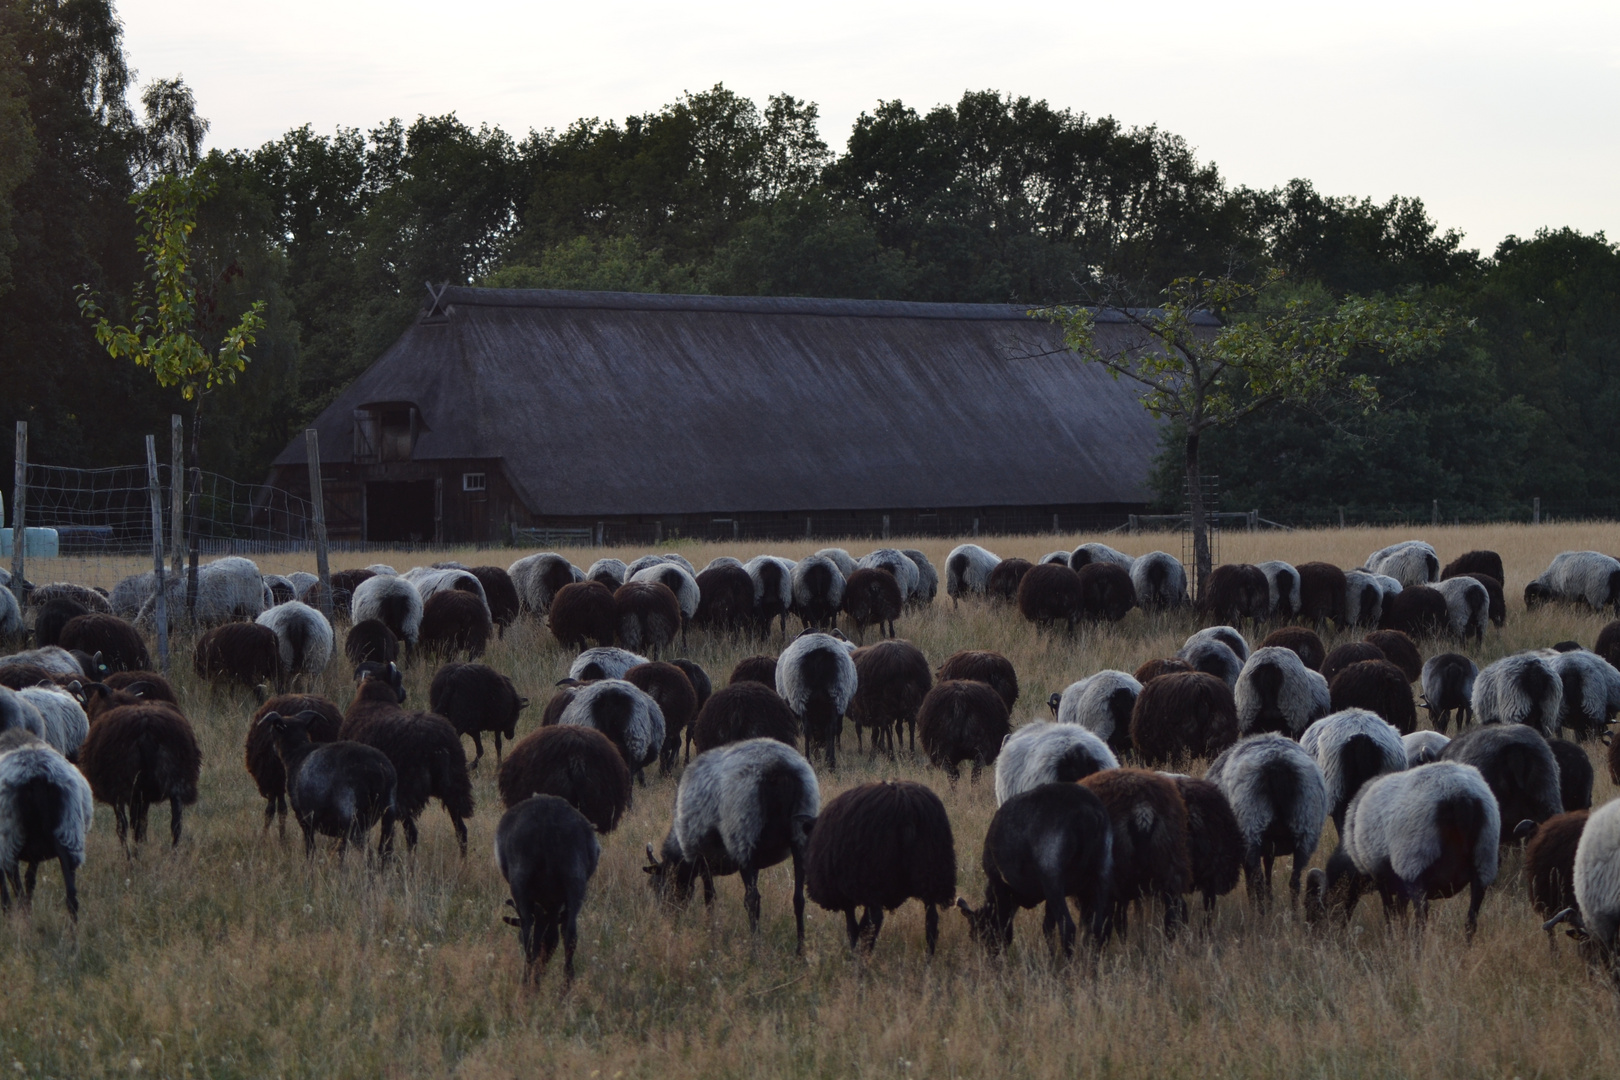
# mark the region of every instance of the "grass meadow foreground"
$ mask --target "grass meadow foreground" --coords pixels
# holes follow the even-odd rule
[[[1620,997],[1589,974],[1562,937],[1553,954],[1526,897],[1519,852],[1508,852],[1470,948],[1462,940],[1466,897],[1435,904],[1428,931],[1386,926],[1376,897],[1363,901],[1348,932],[1312,932],[1279,888],[1271,913],[1258,917],[1239,891],[1222,899],[1213,931],[1164,941],[1152,917],[1132,919],[1130,940],[1110,942],[1098,965],[1054,963],[1039,933],[1039,911],[1020,914],[1010,955],[991,961],[969,941],[961,915],[944,912],[938,956],[925,960],[922,909],[913,902],[891,916],[869,961],[847,953],[841,917],[810,905],[806,957],[795,956],[788,867],[764,872],[762,933],[750,936],[736,877],[720,879],[715,907],[662,912],[645,884],[643,847],[667,831],[677,780],[652,773],[620,828],[607,838],[581,921],[578,979],[564,996],[559,964],[525,992],[516,933],[501,922],[506,891],[490,853],[499,810],[492,745],[474,778],[479,807],[465,861],[436,802],[424,815],[418,851],[379,870],[322,849],[307,863],[295,824],[287,841],[261,834],[262,804],[241,760],[252,697],[211,691],[190,676],[190,641],[179,641],[174,671],[204,753],[201,794],[177,851],[153,839],[131,860],[117,846],[109,808],[99,805],[80,879],[81,922],[69,923],[55,865],[43,868],[31,915],[14,912],[0,924],[0,1072],[43,1076],[328,1077],[1025,1076],[1615,1077],[1620,1074]],[[1508,568],[1509,623],[1488,633],[1477,662],[1571,637],[1589,646],[1608,617],[1568,606],[1525,612],[1521,588],[1561,549],[1620,550],[1616,527],[1574,525],[1227,534],[1223,561],[1322,559],[1353,567],[1381,545],[1421,534],[1447,559],[1476,546],[1499,550]],[[1038,633],[1011,609],[939,601],[898,624],[935,665],[961,647],[996,648],[1013,659],[1022,685],[1013,723],[1047,715],[1046,696],[1081,676],[1172,653],[1194,626],[1190,617],[1127,620],[1070,637]],[[887,776],[922,780],[943,796],[955,832],[960,892],[978,902],[984,887],[978,852],[994,806],[993,777],[951,785],[916,754],[870,762],[847,731],[837,774],[819,770],[823,802],[851,785]],[[541,626],[517,625],[485,656],[532,700],[518,734],[527,734],[570,658]],[[687,650],[720,685],[738,658],[781,645],[691,635]],[[337,557],[333,569],[381,559],[403,568],[445,557],[506,565],[525,550]],[[716,555],[805,554],[816,545],[690,544],[678,548],[699,567]],[[997,554],[1032,558],[1095,536],[986,539]],[[339,661],[317,688],[344,706],[351,687]],[[430,666],[408,671],[409,707],[425,708]],[[1102,537],[1135,555],[1179,538]],[[1596,805],[1616,796],[1598,743]],[[953,541],[891,541],[920,548],[940,566]],[[305,568],[308,560],[264,558],[266,572]],[[1336,843],[1330,821],[1312,865],[1321,865]],[[642,552],[566,551],[580,566],[604,555]],[[159,809],[152,835],[168,835]]]

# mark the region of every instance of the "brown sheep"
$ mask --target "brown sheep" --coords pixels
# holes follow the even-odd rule
[[[1017,604],[1024,618],[1040,627],[1049,629],[1058,621],[1064,622],[1071,634],[1084,612],[1084,593],[1079,575],[1067,566],[1055,563],[1044,563],[1027,569],[1017,587]]]
[[[1346,597],[1347,583],[1345,573],[1339,567],[1323,562],[1308,562],[1295,566],[1300,578],[1300,604],[1299,619],[1314,622],[1319,632],[1329,620],[1341,627],[1346,623]]]
[[[1437,590],[1425,585],[1417,585],[1384,597],[1378,629],[1399,631],[1412,638],[1435,637],[1450,632],[1450,616],[1445,597]]]
[[[144,643],[133,625],[115,615],[91,613],[73,618],[62,627],[57,642],[61,647],[73,651],[81,651],[94,656],[98,654],[106,668],[113,671],[128,670],[145,670],[151,667],[151,659]]]
[[[1417,729],[1416,705],[1409,682],[1400,668],[1386,660],[1364,660],[1350,665],[1337,673],[1330,683],[1331,707],[1335,713],[1353,707],[1375,712],[1404,736]]]
[[[1577,847],[1590,812],[1583,809],[1555,815],[1540,823],[1519,824],[1513,835],[1521,839],[1530,837],[1523,854],[1530,901],[1535,911],[1545,919],[1566,909],[1578,906],[1574,891],[1574,864]],[[1553,930],[1548,930],[1549,946],[1554,944]]]
[[[741,659],[733,668],[728,679],[728,685],[749,681],[761,683],[774,688],[776,684],[776,672],[777,662],[775,657],[757,655]]]
[[[212,682],[221,682],[250,687],[268,683],[273,685],[280,677],[280,651],[277,635],[270,627],[255,623],[227,623],[207,631],[198,639],[194,651],[194,669],[199,678]]]
[[[664,717],[665,733],[659,756],[661,774],[668,774],[681,750],[684,733],[686,752],[686,760],[690,760],[692,729],[698,710],[697,694],[685,672],[673,664],[654,661],[633,666],[622,677],[643,691],[657,703]]]
[[[1136,593],[1129,573],[1124,567],[1114,563],[1092,562],[1083,566],[1076,572],[1080,583],[1081,609],[1086,618],[1096,621],[1118,622],[1137,604]]]
[[[473,593],[453,589],[434,593],[425,600],[417,645],[429,656],[450,657],[464,651],[470,661],[483,656],[492,627],[490,614],[485,601]]]
[[[521,611],[521,605],[515,585],[506,569],[495,566],[478,566],[467,569],[483,587],[491,619],[500,637],[504,637],[504,629],[516,621]]]
[[[168,703],[150,703],[119,705],[99,714],[91,724],[89,734],[79,749],[78,766],[87,779],[96,800],[113,806],[117,836],[129,851],[128,835],[132,825],[136,844],[145,840],[148,809],[152,803],[167,801],[171,807],[171,844],[178,846],[182,830],[183,807],[196,803],[201,756],[193,729],[184,716]]]
[[[911,749],[915,750],[918,709],[933,684],[933,676],[924,654],[910,642],[896,639],[856,649],[852,655],[857,675],[856,691],[849,708],[849,715],[855,726],[859,746],[862,728],[871,728],[873,757],[884,743],[891,758],[895,756],[894,735],[901,728],[909,726]]]
[[[736,632],[755,624],[754,591],[753,578],[740,566],[724,564],[706,568],[695,576],[701,598],[692,619],[692,624],[722,631]]]
[[[553,597],[547,613],[547,621],[550,631],[560,644],[581,652],[587,647],[587,641],[595,642],[599,646],[612,646],[618,634],[619,612],[613,591],[598,581],[586,581],[564,585]],[[679,612],[676,604],[675,618],[678,625]],[[644,591],[640,586],[636,592]]]
[[[661,651],[674,641],[677,632],[684,632],[684,624],[679,601],[673,591],[662,582],[644,581],[629,581],[613,593],[619,644],[624,648],[636,652],[646,652],[656,659]]]
[[[1188,661],[1177,657],[1150,659],[1137,668],[1133,676],[1144,685],[1149,681],[1163,675],[1180,672],[1190,672],[1197,670]]]
[[[1306,668],[1319,672],[1326,657],[1325,646],[1318,635],[1305,627],[1289,626],[1272,631],[1261,643],[1261,647],[1286,647],[1297,654]]]
[[[1174,780],[1187,809],[1190,868],[1189,890],[1201,893],[1206,917],[1206,928],[1212,923],[1217,898],[1234,890],[1240,879],[1245,851],[1244,839],[1230,804],[1218,786],[1210,781],[1177,775]]]
[[[1131,742],[1139,758],[1147,764],[1170,764],[1196,757],[1212,758],[1238,740],[1238,725],[1233,692],[1221,678],[1201,672],[1181,672],[1162,675],[1144,684],[1133,711],[1130,728]]]
[[[799,718],[773,688],[751,681],[736,682],[713,694],[700,711],[693,727],[693,741],[699,754],[721,746],[754,738],[771,738],[797,749],[802,733]]]
[[[973,762],[971,780],[976,782],[983,768],[994,762],[1010,729],[1008,709],[1002,697],[986,684],[968,680],[950,680],[939,683],[930,690],[919,708],[917,726],[923,749],[935,766],[944,770],[952,781],[959,778],[958,764],[965,760]]]
[[[986,588],[986,594],[992,599],[1010,603],[1016,600],[1024,577],[1034,566],[1028,560],[1014,557],[1002,560],[990,573]]]
[[[1111,892],[1112,918],[1122,938],[1128,933],[1127,914],[1129,903],[1155,896],[1163,901],[1166,938],[1173,937],[1179,924],[1186,920],[1183,894],[1191,890],[1192,878],[1188,841],[1188,818],[1186,806],[1174,781],[1161,774],[1139,769],[1122,768],[1100,771],[1078,781],[1098,796],[1107,810],[1113,831],[1113,883]]]
[[[1486,588],[1488,599],[1488,616],[1491,623],[1499,629],[1505,625],[1506,612],[1504,586],[1500,580],[1487,574],[1477,572],[1466,575],[1458,575],[1471,577],[1482,584]]]
[[[1423,665],[1423,656],[1414,641],[1406,634],[1398,630],[1381,629],[1370,632],[1363,640],[1379,649],[1387,660],[1394,664],[1405,674],[1409,682],[1416,682],[1421,676]]]
[[[1015,668],[1003,654],[989,650],[964,650],[956,653],[945,660],[934,673],[939,682],[965,679],[987,684],[1001,696],[1010,714],[1019,697],[1019,686]]]
[[[1459,576],[1474,576],[1482,574],[1492,577],[1500,584],[1505,582],[1504,567],[1500,554],[1489,550],[1473,550],[1460,555],[1445,566],[1441,572],[1440,579],[1444,580]]]
[[[599,833],[613,832],[632,803],[631,773],[622,756],[609,738],[593,728],[571,725],[540,728],[512,746],[498,771],[497,784],[503,805],[507,810],[533,795],[552,795],[563,799],[580,811]]]
[[[868,568],[858,568],[847,578],[843,600],[843,610],[853,621],[858,641],[864,641],[864,631],[867,626],[875,625],[891,639],[895,636],[894,622],[901,615],[903,608],[903,597],[900,585],[892,575],[883,570]]]
[[[1354,663],[1372,660],[1387,660],[1381,649],[1369,642],[1347,642],[1337,646],[1328,653],[1321,666],[1320,673],[1331,683],[1338,673]]]
[[[1198,610],[1207,617],[1235,627],[1240,626],[1242,619],[1249,618],[1256,626],[1270,618],[1270,585],[1263,571],[1251,564],[1224,564],[1214,568],[1199,595],[1197,603]]]

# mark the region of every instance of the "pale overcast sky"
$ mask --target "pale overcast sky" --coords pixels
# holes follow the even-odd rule
[[[758,101],[782,90],[820,104],[823,137],[838,150],[858,113],[895,97],[919,109],[957,100],[965,89],[995,89],[1181,134],[1232,183],[1268,187],[1305,176],[1328,194],[1421,196],[1440,225],[1463,230],[1468,244],[1489,253],[1504,235],[1564,224],[1620,238],[1620,2],[1364,1],[1352,4],[1262,3],[915,3],[829,0],[809,5],[690,3],[365,0],[119,0],[129,54],[142,79],[182,73],[195,90],[215,147],[253,147],[307,121],[320,131],[453,111],[468,123],[496,123],[516,135],[590,116],[622,119],[719,82]]]

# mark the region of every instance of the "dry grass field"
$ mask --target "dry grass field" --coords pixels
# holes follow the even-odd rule
[[[1588,975],[1566,940],[1550,955],[1512,852],[1486,901],[1476,942],[1463,944],[1464,898],[1437,903],[1427,932],[1386,926],[1377,901],[1363,902],[1348,933],[1313,933],[1285,900],[1259,918],[1238,892],[1222,900],[1214,930],[1166,943],[1148,919],[1132,919],[1130,940],[1110,943],[1097,967],[1053,963],[1039,934],[1039,912],[1021,914],[1011,954],[992,962],[970,943],[961,915],[945,912],[938,956],[925,960],[921,909],[914,903],[893,914],[870,961],[846,952],[841,917],[810,906],[806,957],[795,956],[788,868],[765,871],[762,933],[750,936],[736,878],[720,879],[717,904],[670,915],[657,908],[642,875],[643,847],[667,831],[676,781],[654,775],[605,849],[582,916],[578,979],[562,995],[559,963],[532,992],[521,989],[517,934],[501,922],[505,888],[490,855],[498,815],[492,751],[476,774],[471,853],[461,860],[444,812],[429,808],[417,854],[377,870],[260,834],[262,804],[242,765],[242,741],[254,701],[196,684],[184,640],[174,669],[205,754],[200,796],[177,851],[152,841],[132,860],[118,848],[108,808],[99,806],[80,880],[82,915],[76,930],[66,918],[57,870],[44,867],[33,911],[0,921],[0,1072],[27,1076],[340,1077],[1021,1076],[1615,1077],[1620,1074],[1620,997]],[[1571,637],[1590,645],[1607,616],[1561,606],[1527,614],[1517,594],[1561,549],[1620,550],[1616,527],[1573,525],[1227,534],[1222,561],[1323,559],[1352,567],[1385,543],[1421,534],[1447,559],[1474,546],[1499,550],[1508,568],[1509,623],[1488,633],[1478,661]],[[1015,724],[1046,713],[1046,696],[1082,676],[1173,652],[1193,627],[1190,618],[1128,619],[1072,637],[1039,634],[1010,610],[941,599],[898,626],[935,663],[963,647],[997,648],[1013,659],[1022,683]],[[870,763],[847,736],[838,774],[821,773],[822,798],[878,776],[925,781],[945,799],[955,832],[960,892],[977,900],[983,887],[978,851],[995,803],[991,778],[952,785],[913,754]],[[486,656],[534,702],[519,730],[526,734],[570,659],[541,627],[518,625]],[[780,647],[692,634],[687,651],[719,684],[739,657]],[[339,559],[333,568],[379,560],[406,567],[448,557],[506,565],[522,551],[377,554]],[[689,544],[678,549],[700,567],[715,555],[806,554],[803,544]],[[1032,558],[1095,536],[986,539],[1000,555]],[[342,704],[350,695],[345,671],[334,663],[320,689]],[[425,707],[429,668],[408,671],[411,705]],[[903,540],[941,565],[951,541]],[[1154,547],[1154,538],[1102,538],[1136,554]],[[306,560],[263,559],[264,571],[309,568]],[[1313,863],[1320,865],[1336,843],[1330,822]],[[1617,794],[1600,763],[1596,802]],[[602,555],[641,552],[565,551],[581,566]]]

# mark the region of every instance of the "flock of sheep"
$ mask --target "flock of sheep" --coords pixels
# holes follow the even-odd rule
[[[494,842],[531,978],[561,943],[571,979],[578,921],[606,834],[617,827],[648,767],[680,772],[670,830],[643,868],[660,898],[678,905],[718,876],[740,875],[750,924],[758,928],[760,871],[790,862],[798,941],[803,947],[805,898],[844,914],[850,948],[873,948],[887,911],[920,899],[931,954],[942,907],[959,907],[975,939],[994,953],[1010,944],[1017,910],[1044,905],[1043,928],[1053,948],[1072,953],[1078,932],[1070,900],[1097,949],[1124,930],[1131,904],[1158,899],[1169,936],[1189,919],[1185,896],[1200,893],[1206,914],[1243,878],[1256,905],[1268,903],[1274,860],[1290,859],[1289,889],[1311,922],[1348,919],[1362,892],[1378,892],[1388,913],[1467,892],[1470,936],[1504,844],[1525,841],[1532,904],[1613,973],[1620,929],[1620,799],[1591,811],[1593,768],[1578,740],[1604,739],[1620,705],[1620,621],[1605,628],[1591,649],[1565,641],[1478,667],[1458,651],[1422,657],[1417,641],[1477,639],[1505,619],[1501,559],[1472,551],[1443,568],[1430,545],[1416,540],[1376,551],[1361,569],[1277,562],[1217,566],[1194,608],[1207,623],[1174,655],[1087,676],[1049,699],[1053,719],[1011,727],[1018,673],[1000,653],[961,651],[935,667],[894,629],[908,607],[934,602],[941,578],[922,552],[881,549],[859,559],[832,548],[801,558],[716,559],[700,572],[678,554],[601,560],[584,570],[549,552],[500,567],[371,567],[332,574],[328,598],[314,575],[263,575],[250,560],[227,557],[201,567],[194,595],[170,581],[164,607],[174,624],[201,626],[192,661],[200,679],[265,688],[246,737],[245,764],[265,802],[265,829],[293,814],[313,855],[319,835],[358,845],[379,825],[378,855],[390,856],[396,825],[414,848],[419,816],[434,799],[447,811],[464,855],[474,800],[462,738],[494,733],[503,815]],[[71,914],[94,800],[112,805],[121,842],[142,842],[150,805],[168,802],[173,843],[196,793],[202,755],[172,686],[152,668],[144,639],[158,619],[154,576],[146,573],[104,592],[68,583],[0,589],[0,637],[33,648],[0,657],[0,898],[31,897],[39,863],[59,863]],[[965,543],[946,558],[943,584],[952,601],[1006,601],[1044,628],[1189,606],[1185,570],[1163,551],[1134,558],[1097,543],[1028,563]],[[877,753],[917,747],[951,778],[993,767],[996,810],[983,844],[984,900],[978,907],[957,895],[954,839],[943,801],[924,784],[864,783],[822,805],[813,757],[834,770],[846,718]],[[528,700],[481,658],[490,637],[529,616],[578,654],[536,729],[502,753]],[[1523,592],[1528,606],[1560,599],[1620,611],[1620,561],[1594,552],[1563,552]],[[776,655],[743,659],[721,689],[690,659],[659,659],[692,629],[766,636],[793,614],[805,628]],[[348,709],[297,688],[337,659],[338,634],[319,608],[328,600],[348,627],[342,648],[358,683]],[[427,711],[408,710],[400,666],[421,655],[439,658]],[[1303,873],[1331,816],[1340,842],[1325,868]],[[1369,629],[1365,639],[1326,650],[1318,633],[1326,624]],[[858,636],[877,626],[883,639],[858,647],[836,627],[841,613]],[[1212,760],[1202,779],[1167,771],[1198,757]],[[1414,681],[1435,727],[1418,729]],[[1608,765],[1620,783],[1620,742]]]

